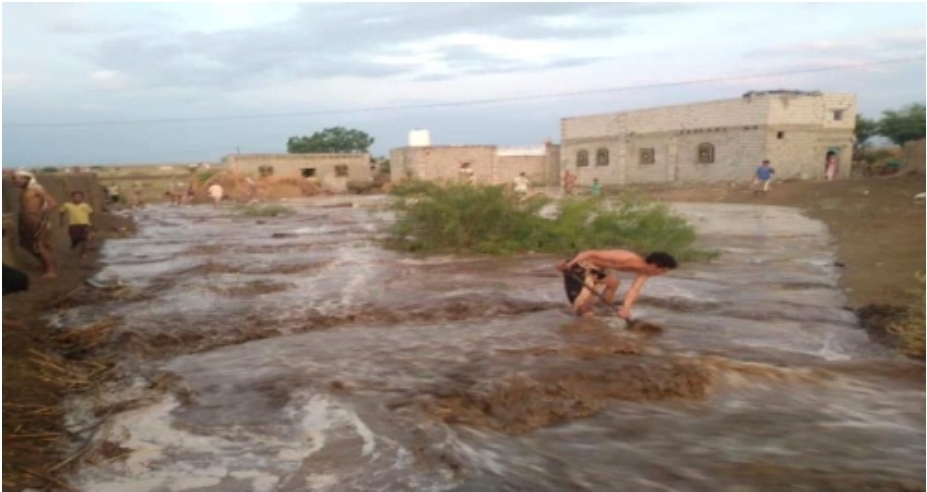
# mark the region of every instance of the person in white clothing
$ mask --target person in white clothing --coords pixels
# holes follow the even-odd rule
[[[526,176],[523,171],[522,173],[514,179],[514,189],[517,194],[523,197],[528,194],[530,187],[531,183]]]
[[[223,197],[224,193],[222,186],[217,183],[214,183],[208,187],[208,192],[211,198],[213,199],[215,207],[219,207],[219,205]]]

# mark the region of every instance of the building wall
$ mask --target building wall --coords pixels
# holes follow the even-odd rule
[[[303,169],[312,168],[316,169],[316,177],[324,179],[335,174],[335,167],[339,165],[348,165],[348,174],[347,179],[353,181],[368,181],[372,179],[369,154],[360,154],[238,154],[225,156],[220,163],[228,169],[251,175],[257,175],[261,166],[272,166],[274,170],[274,176],[285,177],[301,177]]]
[[[907,170],[915,170],[923,174],[925,171],[925,139],[922,139],[905,143],[903,147],[904,157],[904,163]]]
[[[807,179],[823,176],[825,155],[830,148],[836,150],[841,163],[839,177],[849,176],[856,111],[856,99],[852,94],[762,94],[727,100],[563,119],[561,123],[561,167],[577,174],[579,184],[584,185],[596,178],[606,185],[641,183],[749,180],[761,161],[768,158],[777,171],[777,177]],[[700,143],[712,144],[715,149],[715,161],[710,164],[699,163],[697,150]],[[596,167],[595,156],[598,148],[606,148],[611,156],[609,166]],[[640,149],[654,148],[655,163],[640,164]],[[576,167],[577,152],[584,149],[589,152],[590,166],[583,168]],[[838,119],[833,111],[841,111]]]
[[[492,146],[466,145],[460,146],[405,147],[391,150],[391,180],[395,182],[410,178],[426,180],[443,181],[458,181],[460,166],[464,163],[469,163],[474,172],[474,178],[479,183],[491,183],[493,179],[493,171],[496,148]]]
[[[584,186],[590,184],[596,177],[602,185],[615,185],[624,184],[624,173],[626,146],[626,139],[621,137],[599,137],[597,138],[585,138],[562,142],[560,151],[561,171],[568,170],[577,176],[577,185]],[[609,163],[605,166],[598,166],[596,162],[596,152],[600,149],[605,149],[609,156]],[[580,150],[586,150],[589,154],[589,165],[585,167],[577,167],[577,157]]]

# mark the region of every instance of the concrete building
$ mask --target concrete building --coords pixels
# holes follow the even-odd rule
[[[334,153],[330,154],[235,154],[226,156],[221,159],[220,164],[227,169],[250,175],[258,175],[284,177],[297,177],[325,179],[329,177],[343,178],[349,181],[368,181],[372,180],[370,157],[368,153]]]
[[[579,184],[588,184],[596,177],[604,184],[616,185],[645,183],[747,181],[763,159],[769,159],[779,179],[793,178],[806,179],[824,176],[826,154],[830,151],[836,152],[841,164],[839,177],[849,177],[857,106],[853,94],[824,94],[816,92],[773,91],[747,93],[742,98],[561,119],[561,168],[577,173]]]
[[[476,183],[489,184],[509,183],[522,172],[536,185],[557,185],[560,163],[559,146],[548,143],[538,145],[519,147],[499,147],[491,145],[466,145],[412,146],[392,149],[390,153],[390,175],[393,182],[414,178],[426,180],[451,181],[462,179],[462,168],[470,168]]]

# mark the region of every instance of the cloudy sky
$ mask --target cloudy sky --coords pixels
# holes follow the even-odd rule
[[[857,93],[862,113],[875,116],[883,110],[925,100],[925,4],[907,4],[294,4],[2,4],[2,166],[210,161],[232,152],[284,152],[286,138],[338,125],[363,129],[376,138],[375,155],[404,144],[411,128],[428,128],[436,144],[491,143],[520,146],[558,138],[560,117],[741,96],[747,90],[787,88]],[[920,60],[854,69],[657,87],[646,85],[750,74],[769,74],[914,57]],[[560,97],[427,108],[428,104],[521,97],[623,87],[636,89]]]

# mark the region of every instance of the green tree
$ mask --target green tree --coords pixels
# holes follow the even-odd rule
[[[897,111],[891,110],[884,111],[882,119],[878,123],[877,133],[889,139],[897,145],[902,145],[906,142],[920,139],[925,137],[925,117],[927,117],[927,112],[923,104],[912,104]]]
[[[878,127],[879,123],[875,120],[867,118],[857,113],[856,120],[855,134],[856,138],[856,147],[859,149],[866,147],[866,142],[870,139],[878,134]]]
[[[369,136],[366,132],[354,129],[349,129],[342,127],[332,127],[314,133],[310,136],[290,137],[287,142],[287,153],[357,153],[366,152],[374,142],[374,138]]]

